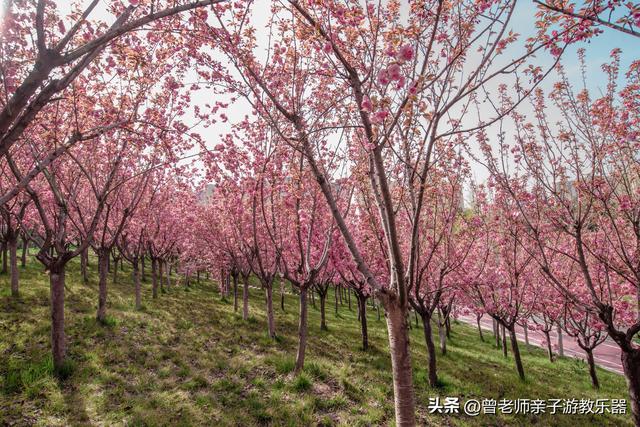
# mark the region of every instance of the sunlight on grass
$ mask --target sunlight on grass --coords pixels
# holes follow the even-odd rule
[[[54,375],[49,349],[48,283],[38,264],[32,260],[21,276],[21,300],[15,301],[6,293],[1,293],[0,336],[0,408],[0,425],[18,421],[52,425],[125,424],[130,425],[379,425],[393,422],[393,392],[384,318],[378,322],[375,310],[368,311],[371,349],[364,353],[360,348],[360,332],[355,307],[340,306],[338,319],[331,304],[326,308],[330,332],[320,330],[320,312],[310,304],[308,355],[303,373],[293,377],[297,332],[297,297],[286,295],[284,312],[276,310],[277,341],[267,338],[263,292],[252,288],[250,320],[244,321],[233,309],[232,301],[223,302],[214,284],[203,281],[186,292],[175,288],[153,301],[149,283],[143,283],[144,311],[135,311],[130,271],[120,272],[118,284],[109,283],[109,305],[106,325],[95,321],[97,302],[97,277],[94,258],[91,262],[89,285],[81,284],[77,259],[69,265],[66,313],[70,368],[64,375]],[[523,345],[522,351],[527,381],[519,382],[511,357],[505,359],[487,334],[483,343],[472,328],[454,322],[447,355],[438,357],[440,384],[435,390],[428,386],[426,353],[422,329],[412,321],[411,340],[418,419],[421,424],[464,426],[535,424],[561,426],[594,425],[616,426],[631,425],[629,416],[568,416],[564,415],[452,417],[427,413],[428,398],[436,395],[481,398],[627,398],[623,377],[600,369],[601,391],[592,391],[584,362],[566,358],[550,364],[541,349]],[[0,289],[8,289],[8,277],[0,276]]]

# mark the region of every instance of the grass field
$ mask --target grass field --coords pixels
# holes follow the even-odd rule
[[[222,301],[215,286],[207,281],[188,289],[175,288],[152,301],[149,282],[144,284],[142,312],[134,309],[133,288],[128,271],[120,273],[118,285],[109,284],[109,318],[106,326],[94,321],[97,302],[96,259],[91,260],[91,284],[80,284],[79,261],[73,260],[67,273],[66,326],[70,365],[65,379],[53,376],[49,347],[48,278],[34,259],[22,273],[20,300],[11,300],[7,275],[0,277],[0,425],[243,425],[381,425],[394,423],[391,372],[384,319],[379,322],[373,309],[368,314],[371,350],[362,352],[356,311],[341,305],[338,318],[334,315],[331,292],[327,308],[329,332],[320,331],[319,311],[310,306],[308,354],[305,371],[298,377],[293,376],[297,323],[297,301],[294,295],[286,296],[286,312],[276,310],[278,340],[267,339],[262,292],[252,289],[249,321],[234,313],[232,302]],[[419,424],[444,426],[507,425],[571,426],[632,425],[628,415],[486,415],[474,418],[462,415],[427,414],[428,398],[438,395],[480,399],[627,398],[624,377],[599,369],[602,388],[597,393],[591,389],[586,364],[568,357],[551,364],[539,348],[521,346],[527,381],[519,381],[511,358],[505,359],[486,333],[487,342],[482,342],[473,328],[454,322],[447,355],[437,360],[442,386],[434,390],[428,387],[425,346],[421,327],[411,329],[414,374]]]

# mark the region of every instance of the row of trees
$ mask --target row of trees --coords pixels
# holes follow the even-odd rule
[[[277,334],[273,309],[274,284],[288,282],[300,297],[299,344],[295,370],[303,369],[307,336],[307,298],[317,291],[322,308],[331,283],[352,289],[362,311],[371,296],[384,308],[389,338],[397,425],[415,425],[415,407],[408,330],[410,309],[422,317],[432,385],[437,381],[436,354],[431,325],[436,322],[443,350],[452,311],[487,313],[509,333],[518,372],[524,378],[515,337],[515,324],[536,323],[547,333],[555,322],[579,338],[588,355],[606,333],[620,346],[636,424],[640,425],[640,350],[634,340],[640,328],[640,207],[638,201],[639,63],[626,70],[624,87],[618,87],[617,51],[605,71],[611,78],[605,94],[594,99],[584,90],[573,90],[565,76],[545,98],[539,85],[557,66],[566,47],[597,34],[602,25],[636,36],[637,5],[593,2],[578,9],[543,3],[536,37],[521,41],[512,24],[516,1],[422,0],[405,4],[396,0],[377,3],[293,0],[272,3],[267,27],[257,23],[265,5],[254,1],[107,1],[103,20],[92,17],[100,1],[74,6],[63,17],[51,1],[5,0],[1,30],[0,167],[2,238],[9,249],[14,294],[20,293],[16,251],[18,235],[35,244],[51,283],[52,353],[57,369],[65,363],[64,308],[65,267],[76,256],[86,266],[89,248],[97,254],[100,274],[97,319],[106,320],[109,258],[115,255],[131,261],[135,273],[136,303],[140,307],[139,264],[150,260],[154,293],[173,263],[188,276],[204,270],[220,275],[223,288],[244,283],[243,315],[248,316],[248,277],[255,276],[266,293],[268,334]],[[229,120],[235,105],[249,106],[252,114],[233,120],[220,143],[210,150],[198,131]],[[469,157],[485,164],[492,175],[485,186],[472,187],[472,203],[462,208],[462,195],[470,181]],[[202,175],[183,160],[199,150],[212,194],[192,189]],[[192,107],[192,97],[201,89],[216,97],[212,104]],[[520,115],[520,106],[532,102],[534,116]],[[366,348],[366,314],[360,314]],[[549,118],[559,110],[560,124]],[[543,297],[558,304],[540,304]]]

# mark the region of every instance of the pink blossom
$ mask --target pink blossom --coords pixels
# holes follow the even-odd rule
[[[387,68],[387,72],[391,80],[397,81],[398,80],[402,77],[401,74],[401,70],[400,66],[396,63],[393,64],[392,64]]]
[[[378,80],[378,83],[384,86],[385,86],[391,82],[390,77],[388,72],[386,69],[379,72],[377,80]]]
[[[368,96],[364,96],[362,103],[362,110],[368,112],[372,112],[373,108],[372,102]]]
[[[400,61],[409,61],[413,59],[414,55],[414,51],[412,46],[408,44],[404,44],[406,45],[401,46],[398,53],[397,58]]]
[[[385,110],[380,110],[375,113],[373,117],[372,122],[378,124],[383,123],[385,119],[389,116],[389,112]]]

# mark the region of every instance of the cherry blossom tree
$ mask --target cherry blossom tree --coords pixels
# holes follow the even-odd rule
[[[637,279],[638,265],[638,206],[637,179],[638,101],[639,63],[633,63],[627,73],[627,85],[621,89],[616,84],[619,71],[619,51],[613,50],[612,62],[602,66],[609,79],[606,92],[599,98],[592,98],[586,89],[575,91],[564,74],[550,95],[551,104],[559,113],[559,122],[553,124],[545,96],[540,91],[534,99],[535,121],[530,123],[520,114],[513,115],[516,128],[513,145],[501,138],[497,155],[483,142],[489,167],[498,185],[508,192],[526,224],[527,237],[533,242],[535,250],[531,252],[549,280],[569,301],[598,317],[612,339],[621,349],[623,369],[628,382],[632,412],[636,423],[640,425],[640,350],[633,340],[639,331],[637,295],[640,283]],[[561,279],[564,258],[577,262],[585,292],[577,293]],[[514,162],[506,161],[511,149]]]

